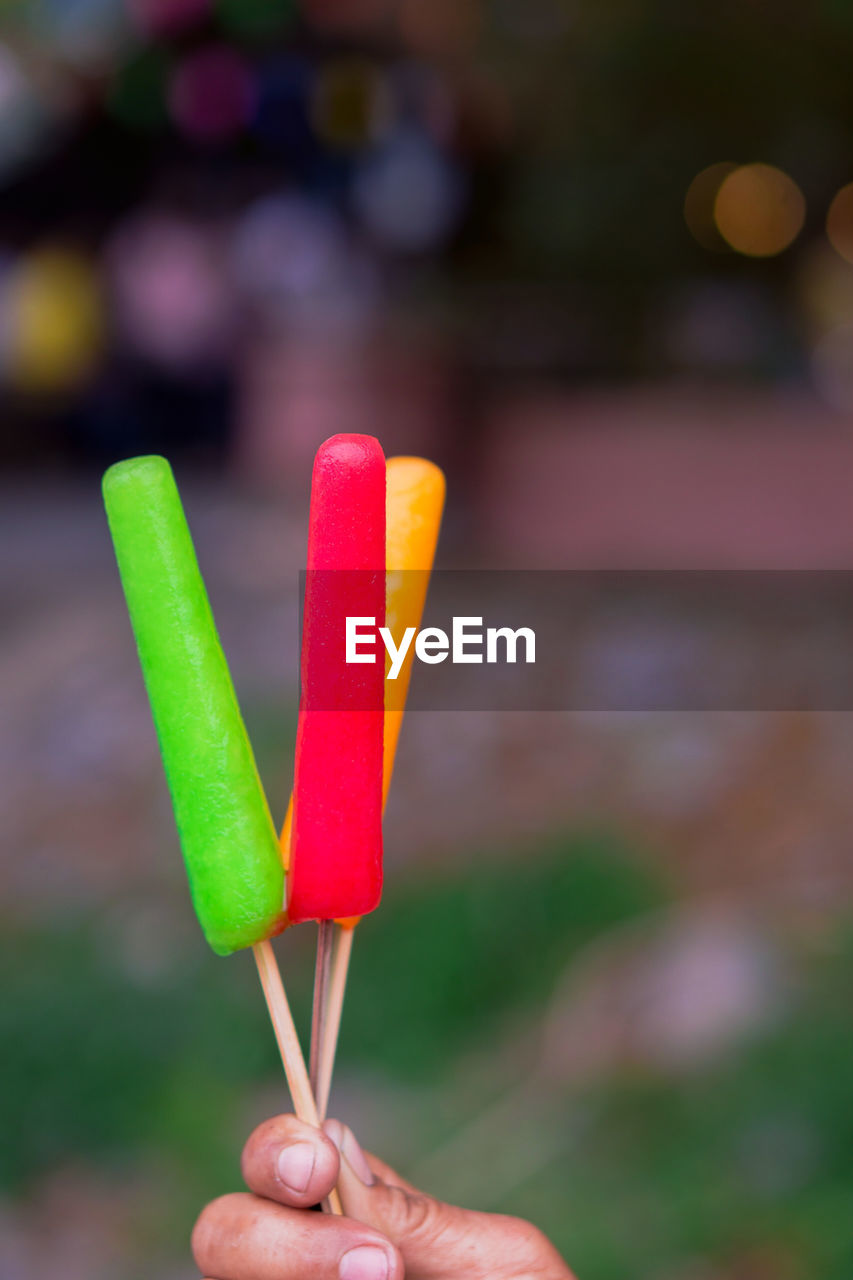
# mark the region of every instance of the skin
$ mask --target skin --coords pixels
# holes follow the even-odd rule
[[[560,1256],[539,1230],[524,1220],[466,1210],[440,1202],[418,1191],[373,1155],[363,1153],[350,1129],[331,1119],[322,1133],[285,1114],[264,1122],[250,1137],[243,1152],[242,1170],[249,1192],[226,1195],[206,1206],[193,1232],[193,1251],[198,1267],[208,1280],[356,1280],[575,1280]],[[334,1217],[311,1210],[337,1184],[348,1216]]]

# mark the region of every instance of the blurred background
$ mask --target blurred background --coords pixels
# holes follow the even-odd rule
[[[0,525],[3,535],[2,721],[0,1277],[4,1280],[192,1280],[188,1232],[204,1199],[239,1185],[238,1151],[251,1125],[288,1103],[250,958],[214,959],[196,927],[97,488],[102,466],[135,452],[164,451],[174,463],[276,820],[289,796],[296,698],[297,590],[312,452],[334,431],[375,431],[388,452],[424,452],[447,468],[450,500],[438,560],[445,567],[852,567],[853,543],[853,8],[841,0],[688,6],[650,0],[1,0],[0,14]],[[332,1109],[391,1162],[444,1198],[530,1217],[550,1233],[583,1280],[848,1280],[853,1268],[853,1036],[851,886],[853,727],[849,714],[421,714],[408,717],[387,816],[387,900],[359,932]],[[309,1008],[313,937],[300,928],[277,945],[303,1028]]]

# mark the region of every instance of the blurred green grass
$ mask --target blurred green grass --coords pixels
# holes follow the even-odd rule
[[[848,1280],[853,1268],[849,1207],[853,1200],[853,1108],[850,1104],[853,1024],[849,979],[853,958],[853,929],[843,932],[808,961],[807,993],[781,1025],[708,1069],[665,1080],[635,1073],[595,1082],[577,1095],[555,1093],[553,1123],[567,1135],[557,1157],[522,1181],[508,1202],[491,1206],[533,1218],[552,1236],[584,1280],[616,1280],[673,1273],[690,1257],[727,1263],[752,1251],[781,1250],[790,1266],[766,1275]],[[248,1097],[281,1087],[281,1072],[249,955],[217,961],[199,939],[143,980],[111,962],[113,934],[99,915],[28,925],[7,918],[0,939],[3,1088],[0,1092],[0,1187],[21,1196],[51,1168],[81,1163],[118,1178],[153,1168],[169,1196],[143,1224],[143,1249],[185,1251],[188,1226],[203,1199],[239,1185],[239,1153]],[[668,889],[615,838],[590,833],[559,836],[540,844],[412,874],[392,886],[380,911],[360,926],[341,1048],[341,1063],[387,1088],[404,1087],[415,1106],[422,1091],[425,1111],[440,1093],[456,1098],[448,1114],[467,1114],[459,1063],[499,1042],[513,1017],[535,1017],[574,954],[608,929],[667,905]],[[313,931],[283,937],[278,949],[297,1017],[305,1028],[309,1014]],[[578,1130],[568,1123],[581,1112],[587,1120]]]
[[[246,1087],[280,1078],[280,1069],[250,956],[243,953],[221,962],[209,954],[201,941],[179,962],[140,984],[111,963],[110,935],[99,917],[56,920],[37,930],[6,920],[0,941],[0,972],[6,975],[0,1021],[4,1055],[4,1088],[0,1093],[0,1122],[7,1140],[0,1146],[0,1185],[14,1190],[57,1161],[82,1156],[99,1161],[126,1163],[137,1151],[163,1145],[206,1193],[234,1181],[237,1155],[219,1140]],[[604,838],[572,837],[500,861],[471,859],[439,878],[413,880],[388,890],[381,910],[359,927],[340,1061],[416,1082],[447,1074],[460,1051],[487,1040],[497,1022],[514,1008],[542,1001],[574,948],[598,931],[646,909],[660,897],[654,884]],[[295,1014],[304,1028],[309,1017],[313,930],[282,938],[278,951]]]
[[[565,1154],[521,1188],[504,1210],[533,1218],[547,1230],[581,1276],[604,1280],[689,1274],[685,1260],[693,1260],[699,1274],[776,1278],[821,1276],[823,1280],[848,1280],[853,1271],[853,1233],[849,1230],[853,1200],[853,1107],[851,1103],[851,1067],[853,1063],[853,1004],[849,976],[853,967],[853,927],[841,925],[831,944],[803,963],[801,999],[777,1028],[701,1071],[664,1079],[635,1074],[601,1082],[585,1090],[582,1099],[566,1099],[566,1110],[581,1104],[589,1117],[577,1141],[567,1143]]]

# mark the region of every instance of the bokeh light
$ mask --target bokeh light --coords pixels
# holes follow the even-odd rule
[[[114,236],[107,253],[107,265],[120,335],[127,346],[151,363],[167,369],[191,369],[217,358],[229,336],[233,306],[216,236],[192,222],[157,212],[144,212],[123,225]]]
[[[684,208],[685,221],[692,235],[703,248],[713,251],[728,251],[730,247],[719,232],[715,219],[715,203],[721,184],[737,167],[733,162],[721,161],[706,167],[697,174],[690,184],[685,197]]]
[[[20,59],[9,46],[0,43],[0,181],[13,172],[19,163],[27,159],[46,138],[50,130],[49,115],[37,94],[36,89]]]
[[[316,200],[295,192],[265,198],[250,206],[237,225],[232,245],[232,271],[241,293],[259,309],[268,327],[288,326],[288,332],[312,328],[326,334],[359,331],[373,314],[378,294],[378,282],[374,264],[355,246],[341,216]]]
[[[2,298],[5,372],[9,382],[21,392],[39,394],[61,393],[78,385],[91,371],[101,350],[105,321],[100,285],[91,262],[78,252],[62,248],[44,247],[19,260],[5,278]]]
[[[255,98],[254,82],[248,65],[236,51],[223,45],[202,48],[188,56],[175,71],[170,87],[169,102],[176,123],[189,138],[202,143],[219,143],[228,141],[240,133],[252,114]]]
[[[848,262],[853,264],[853,183],[845,186],[838,191],[830,206],[827,217],[827,234],[831,244],[838,254]]]
[[[125,0],[41,0],[38,4],[25,6],[31,30],[36,32],[39,39],[60,59],[84,70],[96,70],[108,61],[126,43],[129,33],[129,26]]]
[[[345,252],[344,229],[340,219],[329,208],[295,194],[268,197],[251,206],[241,219],[234,238],[233,253],[235,275],[239,284],[251,298],[273,304],[289,304],[326,293],[337,285]]]
[[[392,112],[392,102],[386,81],[379,68],[368,60],[359,58],[345,58],[329,62],[320,72],[314,88],[311,115],[318,136],[330,146],[345,149],[359,149],[378,139],[389,128]]]
[[[427,137],[413,128],[398,130],[362,167],[356,177],[354,192],[355,207],[367,229],[388,249],[406,252],[419,252],[434,249],[447,240],[456,226],[464,204],[464,189],[462,177],[449,160]]]
[[[803,195],[796,183],[780,169],[763,163],[753,163],[739,167],[725,177],[719,188],[714,206],[715,222],[722,237],[737,252],[754,257],[769,257],[781,253],[791,245],[801,231],[805,221],[806,207]]]

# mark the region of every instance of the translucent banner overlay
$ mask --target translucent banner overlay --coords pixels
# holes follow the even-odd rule
[[[385,709],[400,709],[411,671],[406,710],[675,711],[853,710],[853,571],[499,571],[447,570],[432,574],[422,622],[403,655],[403,605],[424,590],[426,574],[417,572],[389,574],[387,623],[391,650],[370,622],[371,609],[359,605],[358,575],[315,573],[311,577],[351,578],[346,590],[319,590],[319,597],[346,600],[351,632],[349,653],[385,664]],[[303,703],[311,710],[381,709],[344,689],[369,686],[357,678],[366,665],[347,663],[346,616],[324,618],[328,656]],[[308,575],[302,574],[301,599]],[[386,678],[396,666],[397,679]]]

